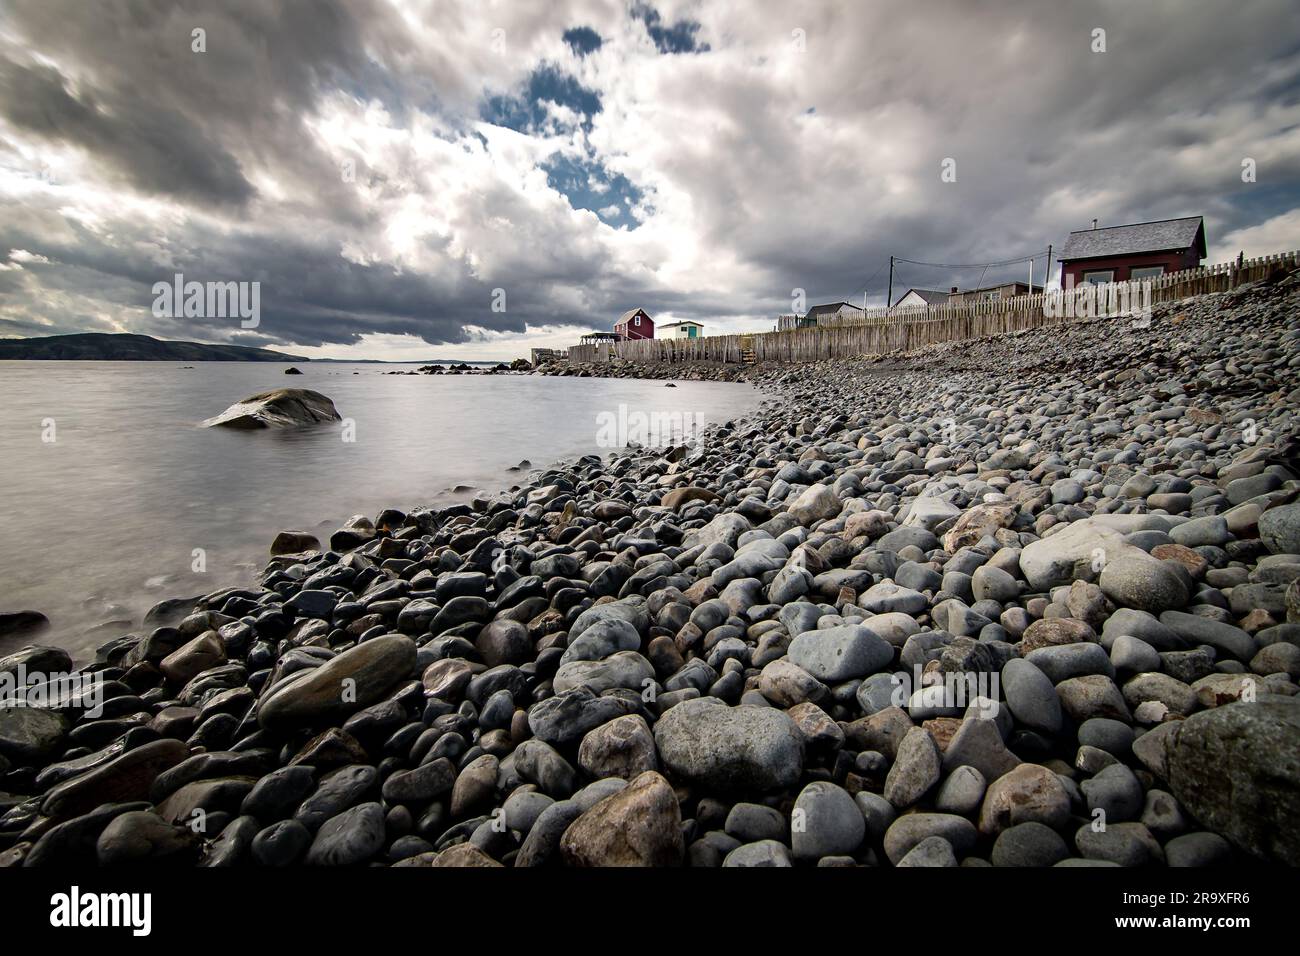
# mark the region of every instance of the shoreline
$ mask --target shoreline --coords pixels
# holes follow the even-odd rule
[[[81,717],[83,698],[64,697],[43,708],[0,708],[0,768],[17,802],[0,817],[0,856],[18,865],[163,862],[451,865],[964,865],[1229,864],[1260,858],[1300,863],[1300,776],[1280,751],[1300,727],[1297,521],[1298,292],[1295,277],[1158,307],[1148,330],[1116,318],[930,347],[908,355],[772,367],[569,367],[568,373],[650,378],[737,375],[764,393],[752,413],[706,429],[696,448],[624,451],[551,464],[519,487],[441,508],[382,512],[334,532],[335,553],[273,556],[256,586],[224,588],[150,633],[102,646],[89,670],[104,677],[104,715]],[[919,669],[942,690],[946,676],[998,679],[997,715],[923,689],[899,706],[890,675]],[[1259,810],[1247,812],[1222,778],[1259,779],[1280,773]],[[50,648],[8,656],[0,666],[55,671],[65,662]]]
[[[0,441],[17,471],[7,511],[11,520],[63,521],[80,529],[70,548],[11,546],[0,563],[11,584],[0,611],[33,609],[52,622],[45,633],[0,637],[0,658],[33,641],[67,648],[79,666],[93,659],[95,645],[139,629],[144,615],[161,599],[199,596],[224,585],[255,585],[277,530],[302,527],[324,540],[350,515],[466,501],[479,489],[504,490],[525,476],[511,469],[525,456],[535,465],[601,450],[593,439],[598,411],[624,401],[649,408],[704,408],[723,420],[755,406],[762,396],[751,388],[708,384],[673,390],[652,382],[585,382],[528,376],[429,378],[352,377],[346,368],[284,379],[334,395],[341,413],[357,419],[360,440],[339,445],[335,425],[251,437],[206,431],[197,424],[238,398],[273,387],[280,375],[255,366],[200,370],[202,397],[193,399],[180,370],[156,377],[150,369],[101,366],[94,370],[67,368],[8,382],[7,397],[22,396],[20,408],[53,410],[60,425],[58,446],[31,448],[28,414],[17,413]],[[121,447],[140,442],[141,455],[127,483],[125,469],[110,471],[115,507],[96,514],[97,462],[113,469]],[[143,379],[147,389],[127,420],[102,412],[94,394]],[[406,409],[420,415],[422,423],[398,424]],[[194,546],[202,546],[205,567],[192,567]],[[167,517],[162,530],[151,523],[159,514]],[[566,419],[552,421],[553,412],[567,410]]]

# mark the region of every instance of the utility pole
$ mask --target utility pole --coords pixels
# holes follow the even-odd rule
[[[894,257],[892,254],[890,257],[888,286],[886,307],[888,309],[892,308],[892,288],[894,268]]]
[[[1048,250],[1047,269],[1044,278],[1044,292],[1046,292],[1046,288],[1050,281],[1050,274],[1053,268],[1053,261],[1052,254],[1053,248],[1051,243],[1049,243]]]

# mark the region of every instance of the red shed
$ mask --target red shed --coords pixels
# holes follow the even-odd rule
[[[614,327],[614,331],[621,339],[647,339],[654,338],[654,323],[650,316],[641,309],[634,309],[622,315]]]
[[[1207,253],[1202,218],[1198,216],[1076,231],[1070,234],[1060,257],[1062,268],[1061,282],[1064,287],[1156,277],[1171,272],[1197,268]]]

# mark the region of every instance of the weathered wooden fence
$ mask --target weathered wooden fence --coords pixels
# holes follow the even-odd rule
[[[1223,291],[1264,278],[1277,268],[1293,269],[1300,265],[1300,250],[1167,274],[1159,277],[1010,297],[1002,300],[889,309],[881,307],[866,310],[862,316],[808,328],[745,335],[756,361],[797,362],[906,351],[932,344],[1020,331],[1105,314],[1127,314],[1148,306],[1191,296]],[[645,339],[569,349],[571,362],[607,362],[613,359],[641,363],[742,362],[741,335],[725,335],[686,339]]]
[[[568,362],[573,363],[579,363],[588,364],[609,362],[611,347],[606,345],[579,345],[568,348]]]

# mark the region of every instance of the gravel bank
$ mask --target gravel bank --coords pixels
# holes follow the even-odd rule
[[[1300,863],[1300,513],[1295,410],[1300,402],[1300,292],[1295,278],[1160,308],[1147,328],[1113,319],[927,349],[912,355],[790,367],[693,369],[701,377],[743,376],[773,392],[753,418],[710,430],[696,446],[589,457],[532,473],[520,487],[447,508],[355,518],[321,547],[309,534],[283,532],[259,583],[156,609],[156,629],[105,643],[91,668],[107,701],[94,717],[81,690],[46,692],[40,706],[0,707],[0,862],[15,865],[162,863],[464,866],[611,865],[782,866],[1232,865],[1264,860]],[[0,675],[70,669],[62,650],[35,646],[0,661]],[[596,366],[566,372],[680,377],[683,370]]]

